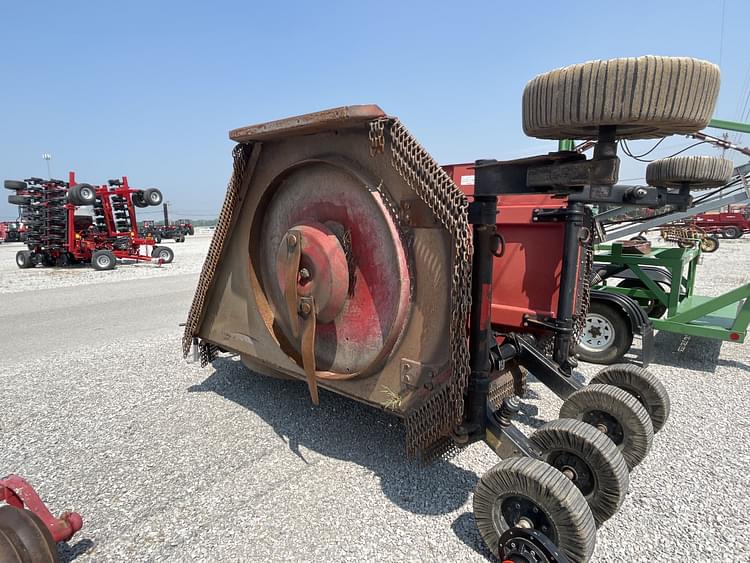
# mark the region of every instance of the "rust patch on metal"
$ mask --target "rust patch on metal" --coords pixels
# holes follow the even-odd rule
[[[253,141],[268,140],[308,134],[341,128],[352,127],[385,116],[385,112],[378,106],[373,104],[345,106],[248,126],[232,130],[228,135],[231,140],[242,143]]]

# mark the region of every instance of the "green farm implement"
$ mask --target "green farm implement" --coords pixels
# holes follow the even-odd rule
[[[655,329],[682,334],[740,343],[744,342],[750,322],[750,282],[716,297],[696,295],[694,289],[701,252],[699,248],[652,248],[640,240],[635,243],[617,243],[598,246],[595,255],[595,292],[592,296],[592,306],[579,350],[582,359],[602,363],[616,362],[627,352],[632,342],[632,334],[628,334],[626,321],[617,317],[622,314],[603,300],[597,304],[596,293],[625,295],[638,302],[648,315]]]

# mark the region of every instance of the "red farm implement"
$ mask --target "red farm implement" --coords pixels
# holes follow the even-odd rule
[[[71,171],[68,182],[33,178],[23,181],[5,180],[5,187],[16,191],[16,195],[9,196],[8,201],[21,207],[21,215],[27,228],[26,237],[27,250],[18,252],[16,258],[19,268],[30,268],[40,264],[47,266],[66,266],[78,263],[89,263],[97,270],[114,269],[117,259],[169,263],[173,258],[173,250],[163,246],[156,246],[153,238],[140,236],[137,229],[136,208],[162,204],[162,194],[156,189],[143,190],[131,188],[126,177],[98,187],[83,183],[76,183],[75,174]],[[91,206],[93,213],[87,213],[81,207]]]
[[[319,386],[405,418],[406,453],[430,461],[451,450],[484,440],[502,460],[480,478],[472,500],[476,525],[489,550],[503,561],[587,562],[592,556],[597,526],[615,514],[626,497],[628,472],[646,457],[671,408],[664,386],[643,367],[623,364],[605,367],[587,385],[573,375],[575,347],[587,321],[595,228],[591,206],[622,205],[655,209],[668,205],[683,210],[690,206],[692,185],[681,169],[713,170],[716,161],[669,159],[657,166],[658,177],[646,187],[619,184],[618,140],[650,138],[700,131],[710,119],[718,92],[719,68],[703,61],[665,56],[590,62],[553,71],[529,81],[523,95],[523,122],[526,135],[546,139],[583,139],[596,143],[590,159],[563,142],[558,151],[509,161],[479,160],[472,165],[441,168],[399,120],[373,105],[341,107],[240,128],[229,133],[234,142],[234,174],[186,324],[183,353],[193,345],[204,366],[221,350],[237,354],[248,368],[265,375],[306,381],[313,404],[324,402]],[[559,415],[528,438],[513,424],[527,372],[563,400]],[[649,319],[635,301],[619,294],[608,303],[628,308],[639,325],[650,331]],[[612,77],[630,86],[596,88],[575,77]],[[649,91],[649,99],[634,105],[629,95]],[[696,90],[692,77],[698,72],[707,77]]]
[[[47,563],[59,563],[57,543],[67,541],[82,528],[83,522],[81,516],[74,512],[64,512],[59,518],[54,517],[31,485],[21,477],[13,475],[0,479],[0,501],[7,503],[0,507],[0,562]]]

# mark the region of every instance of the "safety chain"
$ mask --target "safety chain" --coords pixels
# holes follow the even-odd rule
[[[574,345],[578,344],[585,328],[587,314],[589,309],[592,280],[592,273],[594,257],[593,241],[584,242],[583,257],[581,265],[582,270],[582,276],[581,291],[578,300],[578,309],[574,317],[573,341]]]
[[[193,340],[193,336],[197,336],[198,326],[198,320],[204,308],[207,292],[212,282],[229,230],[233,215],[236,210],[237,197],[248,160],[252,151],[252,144],[238,144],[233,150],[233,172],[207,256],[202,269],[198,284],[188,316],[182,341],[184,358],[188,356]],[[210,362],[215,354],[215,349],[206,348],[205,358],[211,357],[206,363]],[[201,347],[201,362],[204,367],[204,347],[202,342]]]
[[[369,138],[373,155],[385,150],[385,125],[390,124],[391,163],[407,184],[430,209],[438,221],[452,236],[454,243],[453,269],[451,283],[450,357],[452,373],[449,383],[406,416],[407,438],[407,454],[413,456],[420,455],[424,461],[431,461],[452,448],[451,431],[462,421],[464,413],[464,396],[468,382],[469,370],[469,355],[467,341],[467,321],[471,304],[471,264],[472,248],[468,218],[468,202],[465,196],[455,185],[450,177],[397,119],[381,118],[370,122]]]

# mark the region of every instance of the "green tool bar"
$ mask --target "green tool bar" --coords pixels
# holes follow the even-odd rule
[[[716,119],[712,119],[709,123],[709,127],[720,129],[724,130],[733,131],[744,133],[750,133],[750,124]]]
[[[558,141],[558,151],[571,151],[575,150],[575,141],[571,139],[563,139]]]

